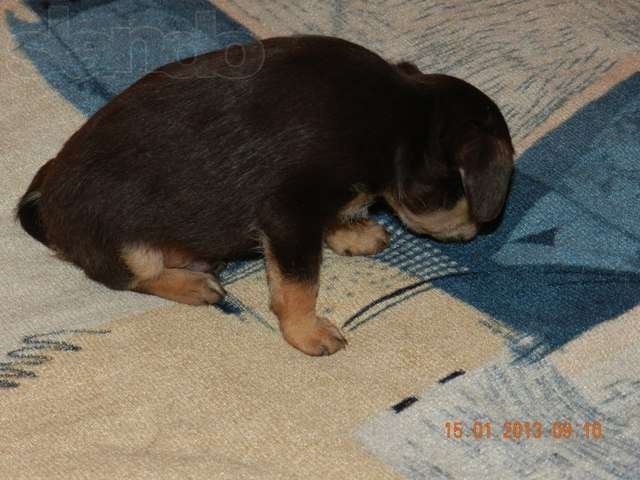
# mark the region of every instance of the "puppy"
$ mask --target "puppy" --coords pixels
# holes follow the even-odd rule
[[[323,243],[341,255],[373,255],[386,247],[390,238],[382,226],[366,218],[366,209],[375,199],[384,199],[410,230],[444,241],[465,241],[474,238],[481,224],[495,220],[502,210],[512,177],[514,151],[506,122],[496,105],[486,95],[464,81],[444,75],[424,75],[411,63],[391,64],[365,48],[340,39],[317,36],[275,37],[239,48],[213,52],[168,65],[150,73],[105,105],[68,140],[58,155],[39,170],[18,206],[17,216],[25,231],[86,272],[87,276],[111,288],[141,292],[192,305],[212,304],[226,295],[211,269],[220,262],[242,257],[258,248],[264,251],[272,311],[277,315],[283,336],[291,345],[309,355],[331,355],[347,343],[335,324],[315,313]]]

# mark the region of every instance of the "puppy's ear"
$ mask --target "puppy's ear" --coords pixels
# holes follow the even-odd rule
[[[411,76],[414,75],[418,74],[422,74],[422,73],[415,64],[412,63],[407,61],[404,61],[397,64],[397,68],[404,73]]]
[[[513,160],[514,151],[510,143],[487,134],[480,134],[477,138],[465,144],[462,148],[459,160],[459,168],[465,193],[469,203],[472,216],[476,221],[484,223],[492,221],[499,216],[507,196],[514,167]]]

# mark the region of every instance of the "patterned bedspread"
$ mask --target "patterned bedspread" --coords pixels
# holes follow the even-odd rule
[[[640,4],[634,0],[526,1],[286,0],[4,0],[0,5],[0,299],[0,478],[93,479],[135,478],[562,479],[640,479],[640,218]],[[350,342],[348,350],[327,358],[308,358],[286,345],[269,310],[264,268],[259,259],[231,264],[221,275],[229,296],[219,307],[194,308],[132,293],[113,292],[93,282],[27,236],[13,219],[13,209],[35,172],[92,113],[143,74],[164,63],[234,44],[291,32],[338,35],[371,48],[391,60],[413,60],[424,72],[442,72],[462,77],[491,94],[506,115],[517,148],[516,176],[503,222],[496,232],[464,245],[440,244],[412,235],[385,211],[376,214],[393,235],[392,247],[373,258],[343,258],[326,251],[321,280],[320,312],[341,324]]]

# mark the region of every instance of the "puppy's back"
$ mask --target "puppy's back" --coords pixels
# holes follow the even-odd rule
[[[39,190],[40,217],[48,239],[60,248],[79,239],[91,239],[101,247],[116,250],[129,241],[146,241],[185,245],[196,251],[226,258],[248,249],[247,232],[284,185],[297,185],[311,196],[322,193],[323,182],[340,172],[340,180],[348,188],[364,170],[353,159],[366,157],[361,150],[369,148],[371,158],[385,154],[384,139],[394,127],[393,108],[396,93],[404,95],[402,79],[394,67],[364,48],[339,39],[302,36],[269,39],[238,50],[219,51],[167,65],[141,79],[103,107],[64,145]],[[211,238],[211,231],[218,232],[219,238]]]

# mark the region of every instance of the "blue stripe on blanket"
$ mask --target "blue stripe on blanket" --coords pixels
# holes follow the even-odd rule
[[[45,1],[25,0],[26,4],[41,18],[37,22],[22,21],[9,10],[6,20],[20,50],[28,57],[51,86],[88,117],[111,98],[148,72],[162,65],[198,54],[225,47],[233,43],[245,43],[253,38],[248,31],[205,0],[111,0]]]

